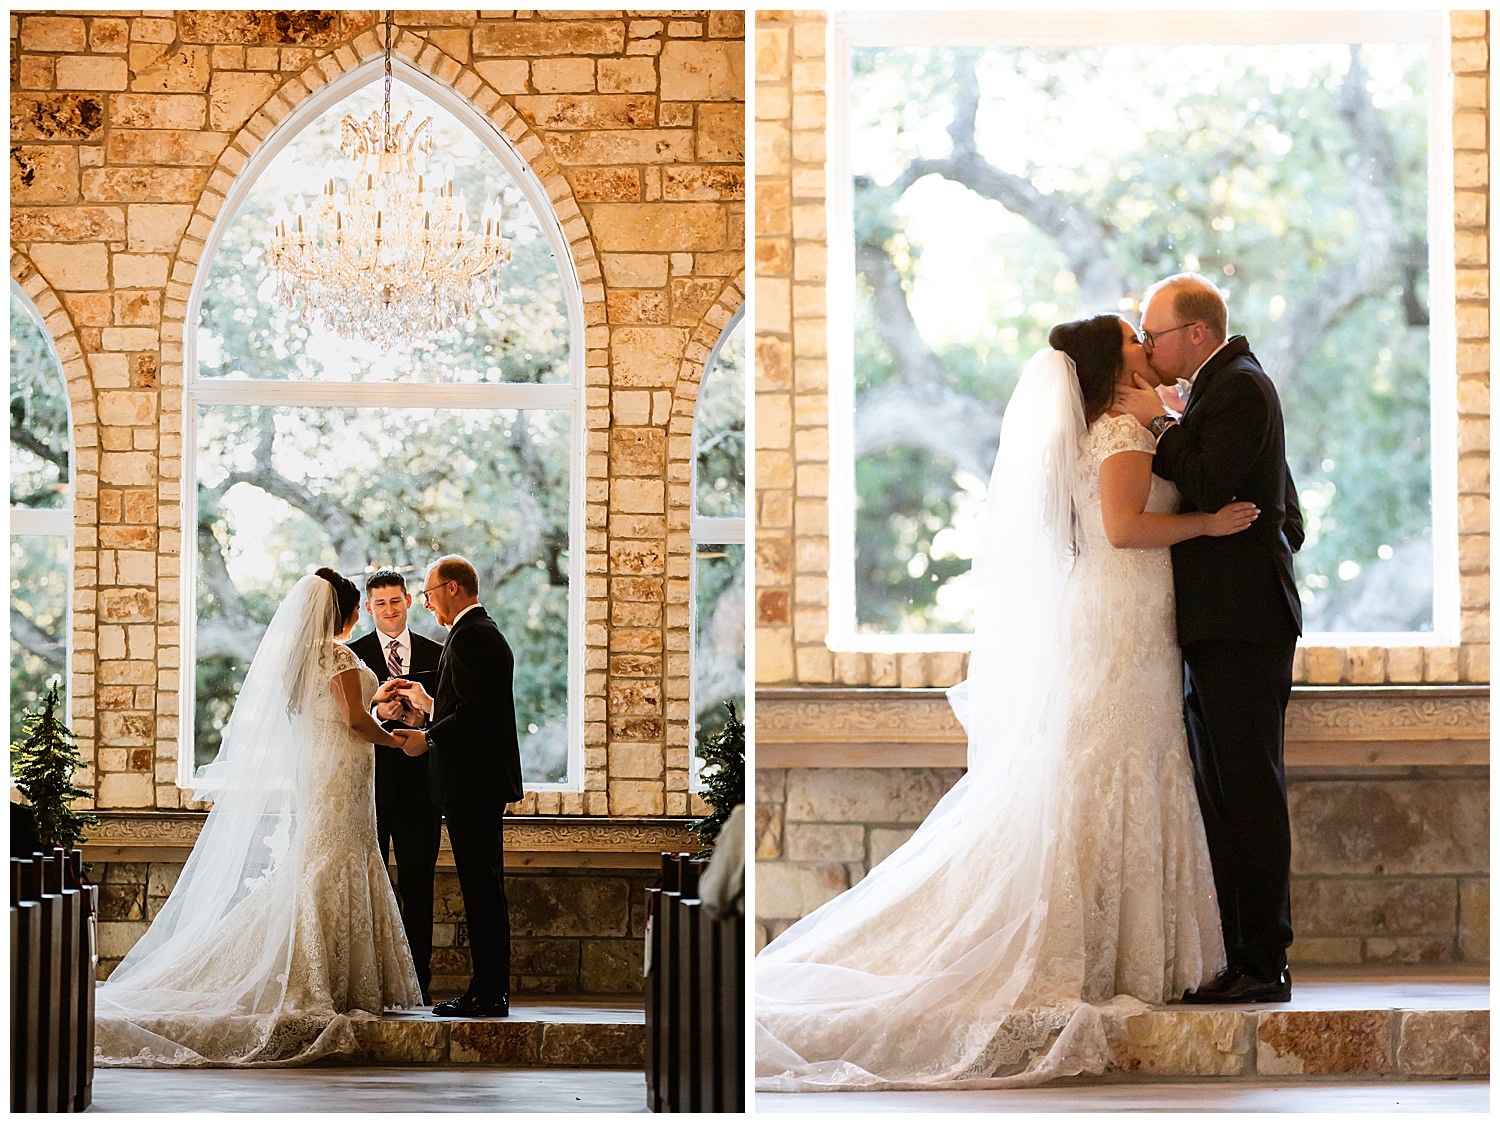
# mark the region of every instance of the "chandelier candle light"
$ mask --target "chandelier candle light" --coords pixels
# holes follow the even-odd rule
[[[302,318],[348,339],[362,339],[387,347],[413,343],[469,320],[476,306],[500,302],[499,269],[511,260],[511,243],[500,235],[501,203],[494,197],[482,208],[482,231],[470,231],[464,195],[455,194],[450,164],[432,184],[424,179],[425,158],[433,151],[431,116],[412,129],[410,111],[392,128],[391,95],[392,13],[386,10],[384,107],[362,122],[349,115],[341,123],[341,153],[357,162],[359,169],[342,192],[330,175],[323,192],[308,206],[299,195],[291,212],[279,204],[266,257],[276,276],[275,296],[294,310],[300,305]]]

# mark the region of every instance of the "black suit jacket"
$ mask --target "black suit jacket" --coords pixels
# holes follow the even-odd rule
[[[1256,503],[1261,515],[1247,531],[1227,537],[1196,536],[1172,547],[1179,643],[1184,644],[1205,640],[1285,641],[1301,633],[1301,606],[1294,579],[1292,555],[1303,541],[1303,519],[1285,456],[1283,419],[1278,394],[1243,337],[1236,335],[1206,363],[1196,377],[1180,424],[1166,429],[1158,443],[1152,470],[1176,484],[1182,498],[1182,510],[1213,512],[1235,499]]]
[[[513,696],[514,657],[494,620],[480,607],[475,607],[454,624],[443,650],[432,721],[429,774],[432,797],[440,806],[505,804],[520,800],[524,796]]]

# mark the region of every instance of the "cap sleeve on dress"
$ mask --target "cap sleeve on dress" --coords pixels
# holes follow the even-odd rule
[[[1115,454],[1128,451],[1136,451],[1154,454],[1156,443],[1152,434],[1131,415],[1113,416],[1106,415],[1097,422],[1099,429],[1098,441],[1099,457],[1101,461]]]
[[[332,648],[332,665],[330,673],[330,679],[349,670],[357,668],[359,664],[358,658],[348,647],[341,643],[333,643]]]

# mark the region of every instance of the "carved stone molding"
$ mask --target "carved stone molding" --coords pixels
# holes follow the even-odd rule
[[[1485,686],[1449,687],[1295,687],[1286,722],[1286,761],[1289,768],[1341,767],[1488,766],[1489,692]],[[755,765],[759,768],[834,767],[962,767],[967,740],[940,689],[764,688],[757,691],[754,736]]]
[[[654,870],[662,851],[696,851],[700,847],[688,828],[690,820],[662,818],[603,819],[599,818],[525,816],[505,820],[505,863],[511,868],[587,867]],[[90,861],[182,861],[196,841],[206,812],[99,811],[100,822],[82,848]],[[445,828],[439,858],[439,867],[452,867],[451,849]]]

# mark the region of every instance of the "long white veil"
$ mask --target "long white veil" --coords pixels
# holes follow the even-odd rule
[[[327,1051],[334,1042],[318,1040],[325,1026],[288,1025],[287,983],[306,834],[318,809],[303,806],[317,696],[325,689],[338,612],[333,587],[319,575],[301,577],[274,616],[251,663],[214,762],[200,770],[199,797],[215,801],[175,886],[146,932],[97,991],[98,1045],[102,1058],[127,1065],[134,1056],[179,1064],[286,1063],[291,1048],[302,1061]]]
[[[1060,769],[1070,710],[1067,597],[1073,549],[1073,479],[1086,424],[1073,360],[1049,348],[1030,359],[1005,411],[986,507],[987,531],[976,563],[977,621],[967,679],[948,694],[969,736],[967,772],[908,841],[851,889],[792,926],[762,952],[756,963],[757,1086],[765,1090],[811,1090],[824,1087],[978,1086],[1003,1078],[1022,1084],[1102,1065],[1105,1043],[1096,1009],[1080,1003],[1084,950],[1058,956],[1059,933],[1050,931],[1045,959],[1040,953],[1053,896]]]

